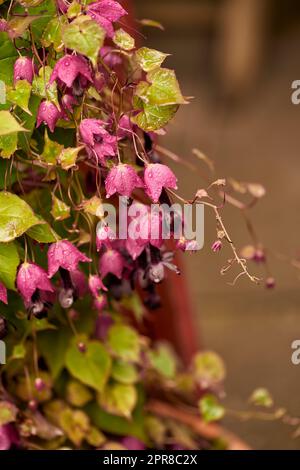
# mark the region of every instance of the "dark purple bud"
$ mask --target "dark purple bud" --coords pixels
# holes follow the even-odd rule
[[[0,340],[1,340],[6,337],[6,336],[8,333],[8,328],[7,321],[4,317],[0,316]]]
[[[36,400],[34,399],[33,399],[29,401],[28,404],[28,408],[32,411],[36,411],[38,407],[38,404]]]
[[[84,344],[86,343],[80,342],[79,342],[77,346],[79,351],[82,353],[85,353],[87,349],[86,345]]]
[[[222,248],[222,241],[220,240],[216,240],[212,245],[213,246],[211,248],[213,252],[219,252]]]
[[[257,262],[258,263],[264,263],[266,260],[265,254],[263,250],[259,249],[256,249],[253,255],[253,261]]]
[[[37,391],[40,392],[44,390],[46,386],[46,385],[43,379],[39,377],[38,376],[35,380],[34,384]]]
[[[268,277],[265,282],[265,286],[267,289],[271,289],[275,288],[276,284],[275,279],[272,277]]]

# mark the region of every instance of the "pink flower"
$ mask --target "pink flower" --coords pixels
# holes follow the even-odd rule
[[[130,238],[128,238],[125,243],[126,249],[134,261],[143,251],[145,247],[146,243],[144,244],[141,243],[134,239]]]
[[[122,59],[119,53],[113,52],[115,50],[110,46],[105,46],[101,48],[100,53],[101,56],[105,64],[111,69],[113,69],[118,66],[122,64]]]
[[[50,279],[57,272],[60,267],[70,272],[77,271],[78,263],[81,262],[89,262],[92,260],[82,253],[70,242],[66,240],[62,240],[55,243],[51,244],[48,251],[48,272]]]
[[[145,444],[141,441],[134,437],[129,436],[124,438],[121,441],[122,445],[128,449],[129,450],[137,450],[135,451],[145,450],[146,448]]]
[[[79,128],[81,136],[84,143],[88,146],[89,154],[96,157],[101,162],[99,163],[104,163],[106,157],[114,156],[117,151],[117,137],[110,135],[108,131],[104,127],[104,122],[100,120],[94,119],[85,119],[81,121]]]
[[[99,263],[99,270],[101,273],[102,278],[103,278],[109,273],[113,274],[120,279],[121,279],[124,266],[124,260],[120,253],[119,252],[115,250],[109,249],[101,256]]]
[[[38,113],[37,116],[37,122],[36,127],[38,127],[43,123],[48,126],[51,132],[54,132],[55,127],[57,122],[61,116],[61,112],[58,109],[52,102],[46,101],[42,101],[39,107]]]
[[[7,290],[5,286],[0,281],[0,301],[1,301],[6,304],[8,303],[7,300]]]
[[[63,95],[62,100],[61,98],[62,105],[64,110],[69,111],[71,114],[73,111],[73,106],[79,105],[78,104],[78,103],[74,96],[71,96],[73,95],[66,93],[68,94]]]
[[[36,290],[39,289],[43,291],[53,292],[53,288],[49,280],[47,273],[40,267],[34,263],[24,262],[19,268],[16,281],[17,287],[26,303],[27,302],[30,303],[32,297]]]
[[[99,229],[97,229],[96,237],[96,241],[97,251],[99,251],[102,247],[103,246],[110,246],[110,242],[116,240],[116,236],[115,232],[108,226],[104,225]]]
[[[135,129],[135,127],[131,121],[128,115],[123,115],[119,121],[117,133],[118,138],[123,139],[127,137],[131,137],[133,132]]]
[[[10,423],[5,425],[0,426],[0,451],[3,450],[9,450],[14,443],[15,445],[19,444],[19,437],[14,426]]]
[[[15,61],[14,68],[14,83],[15,83],[19,80],[27,80],[31,85],[33,80],[34,74],[33,60],[29,57],[23,56],[24,57],[20,57]]]
[[[211,248],[213,252],[219,252],[222,248],[222,241],[220,240],[216,240],[212,245],[213,246]]]
[[[72,87],[73,83],[78,76],[82,76],[88,81],[92,82],[91,70],[88,63],[86,59],[80,56],[66,54],[63,58],[59,59],[54,68],[50,78],[49,84],[52,84],[55,80],[59,79],[66,84],[68,88]]]
[[[68,9],[69,5],[67,1],[65,0],[56,0],[57,4],[57,5],[59,9],[62,13],[66,13]]]
[[[88,282],[89,288],[93,296],[97,298],[99,296],[99,292],[102,290],[106,291],[108,290],[103,283],[101,279],[98,275],[90,275],[89,278]]]
[[[117,21],[123,16],[127,14],[127,13],[120,4],[119,2],[112,0],[100,0],[100,1],[92,3],[88,6],[87,12],[89,16],[95,20],[99,25],[105,29],[109,37],[113,37],[114,33],[114,29],[112,23]]]
[[[143,182],[139,177],[136,172],[130,165],[124,164],[119,164],[111,169],[105,181],[106,195],[107,199],[115,193],[119,193],[120,195],[130,197],[133,190],[138,187],[143,187]]]
[[[177,189],[177,180],[174,174],[167,166],[162,164],[157,163],[147,165],[144,174],[144,180],[146,188],[146,192],[153,202],[158,202],[160,196],[163,188]]]
[[[0,32],[4,32],[8,30],[8,24],[6,20],[2,19],[0,19]]]

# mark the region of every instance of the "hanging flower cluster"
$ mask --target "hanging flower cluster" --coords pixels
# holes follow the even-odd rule
[[[175,251],[198,251],[197,243],[182,236],[175,240],[175,225],[185,226],[185,219],[169,215],[170,241],[164,242],[163,229],[166,219],[162,212],[151,211],[150,204],[169,205],[179,199],[190,204],[203,203],[215,212],[217,223],[217,239],[211,247],[217,253],[227,241],[234,254],[228,267],[236,266],[253,281],[258,280],[249,273],[245,259],[240,257],[225,228],[219,212],[220,203],[212,203],[212,196],[224,198],[225,190],[221,181],[210,182],[207,190],[198,190],[189,202],[177,195],[177,178],[165,159],[171,154],[156,143],[180,105],[188,103],[181,91],[174,71],[163,66],[168,54],[145,47],[138,48],[126,25],[127,14],[121,1],[109,0],[89,2],[61,0],[14,0],[0,3],[0,78],[5,85],[6,100],[0,105],[0,169],[2,176],[0,198],[0,299],[3,305],[0,320],[0,338],[9,337],[8,359],[0,392],[0,448],[107,448],[111,445],[129,449],[149,446],[163,448],[201,447],[203,438],[190,431],[179,431],[176,420],[163,421],[155,410],[143,406],[153,389],[166,389],[170,397],[174,394],[188,404],[196,403],[203,391],[216,391],[224,376],[224,367],[220,357],[197,355],[187,374],[183,372],[174,352],[165,344],[153,344],[147,336],[147,325],[152,312],[164,304],[157,287],[171,271],[180,273],[173,256]],[[124,198],[128,216],[128,230],[120,237],[118,228],[105,223],[105,204],[109,201],[118,211],[118,197]],[[209,421],[211,416],[222,417],[220,405],[208,401],[208,407],[201,415]],[[110,416],[118,417],[125,435],[111,444],[109,440],[119,432]],[[262,194],[253,195],[256,201]]]

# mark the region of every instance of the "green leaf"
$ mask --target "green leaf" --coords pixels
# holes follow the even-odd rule
[[[58,377],[62,370],[65,364],[65,358],[69,343],[69,340],[71,336],[71,333],[69,328],[60,327],[57,331],[48,331],[40,332],[37,337],[38,347],[39,352],[44,358],[51,372],[52,377],[54,380]]]
[[[54,104],[58,105],[57,86],[56,82],[54,82],[49,86],[49,82],[52,72],[51,66],[47,66],[40,69],[39,72],[39,76],[35,76],[32,85],[32,92],[38,96],[53,102]]]
[[[80,382],[73,380],[72,380],[67,384],[66,393],[66,397],[68,402],[72,405],[78,407],[82,407],[86,405],[93,398],[93,394],[91,392],[87,387]]]
[[[268,408],[268,407],[272,407],[274,403],[273,399],[270,393],[267,389],[263,388],[257,388],[256,391],[255,389],[249,399],[250,403],[251,403],[257,406],[262,406]]]
[[[221,405],[220,404],[215,396],[211,394],[207,394],[199,400],[199,406],[200,412],[202,417],[205,422],[210,422],[219,420],[223,418],[225,414],[225,410],[223,406]]]
[[[50,139],[47,130],[45,130],[44,143],[44,148],[42,154],[40,155],[40,159],[44,162],[50,165],[56,165],[57,160],[61,152],[64,147],[63,146],[57,142]]]
[[[178,105],[164,106],[153,106],[143,103],[139,108],[143,110],[140,113],[132,117],[131,121],[143,130],[147,132],[154,131],[158,130],[164,127],[175,115],[178,109]]]
[[[18,133],[11,133],[11,134],[0,136],[0,153],[2,158],[10,158],[14,153],[17,149],[18,145]]]
[[[0,194],[0,242],[8,242],[20,236],[32,226],[40,223],[40,221],[27,203],[16,195],[8,192],[2,191]]]
[[[67,11],[67,17],[71,19],[76,17],[77,16],[81,13],[81,5],[75,0],[70,4],[70,5]]]
[[[30,228],[26,233],[32,238],[40,243],[52,243],[58,241],[59,239],[60,238],[47,222],[43,221],[38,225],[36,225]]]
[[[193,362],[193,370],[194,376],[197,382],[204,388],[208,388],[211,386],[224,380],[226,373],[225,366],[223,361],[221,357],[215,353],[210,351],[206,351],[204,352],[200,352],[195,355]]]
[[[30,152],[30,139],[36,124],[36,118],[39,105],[41,100],[40,97],[34,96],[32,95],[30,99],[29,105],[29,109],[32,115],[30,115],[22,110],[17,110],[16,113],[20,119],[27,131],[28,132],[23,132],[19,133],[18,138],[18,146],[26,152]]]
[[[147,26],[156,28],[161,30],[164,31],[164,28],[162,24],[157,21],[150,19],[143,19],[139,21],[143,26]]]
[[[8,89],[7,92],[7,99],[13,103],[13,104],[17,105],[26,112],[26,113],[31,114],[31,113],[28,107],[31,94],[31,85],[25,80],[18,80],[16,84],[14,89]]]
[[[101,343],[96,341],[85,342],[87,349],[84,353],[80,352],[78,348],[77,344],[74,340],[72,344],[69,348],[66,355],[66,366],[72,376],[76,378],[76,379],[100,392],[102,391],[108,379],[111,368],[111,358]]]
[[[147,74],[147,80],[152,85],[148,85],[148,87],[144,87],[143,93],[138,93],[138,95],[146,104],[151,105],[165,106],[174,105],[185,104],[187,103],[183,97],[181,93],[179,85],[174,71],[169,69],[163,68],[159,68],[154,70],[153,70]]]
[[[68,24],[67,19],[63,16],[59,16],[54,18],[50,20],[45,29],[42,36],[41,40],[41,44],[45,47],[50,47],[52,44],[56,52],[60,52],[63,48],[62,33],[62,28]]]
[[[53,195],[52,198],[52,203],[51,214],[56,221],[61,221],[66,219],[70,217],[70,207],[65,203]]]
[[[17,407],[12,403],[8,401],[0,401],[0,426],[2,426],[12,422],[16,421],[17,417],[18,411]]]
[[[18,360],[23,359],[24,359],[26,355],[26,351],[25,347],[23,343],[19,343],[14,346],[10,359]]]
[[[112,378],[116,380],[118,382],[125,384],[132,384],[137,382],[139,378],[138,373],[136,368],[133,364],[127,363],[121,360],[116,360],[113,362],[111,374]]]
[[[9,111],[0,111],[0,136],[6,135],[17,132],[21,131],[25,131],[25,130],[16,120]]]
[[[17,268],[20,261],[18,251],[15,242],[11,242],[9,243],[0,243],[0,281],[9,289],[15,289],[15,283]]]
[[[112,326],[109,330],[108,335],[108,344],[114,354],[118,357],[126,361],[137,362],[139,361],[140,351],[140,343],[139,336],[135,330],[130,327],[125,325],[121,325],[117,324]]]
[[[122,29],[118,29],[115,33],[114,37],[113,38],[113,42],[120,48],[124,50],[128,51],[132,50],[135,46],[135,41],[133,37],[125,31]]]
[[[117,383],[108,384],[98,398],[99,405],[107,412],[118,416],[122,416],[129,419],[130,418],[135,407],[137,402],[137,393],[136,389],[133,385],[129,385]]]
[[[161,66],[161,65],[168,56],[170,54],[166,54],[156,50],[147,48],[148,47],[143,47],[139,49],[138,49],[135,54],[136,59],[139,65],[145,72],[149,72]]]
[[[83,201],[81,204],[81,208],[82,208],[84,212],[100,218],[104,217],[104,210],[102,200],[97,196],[93,196],[91,199]]]
[[[68,170],[76,166],[76,162],[79,152],[85,147],[83,146],[79,146],[81,147],[71,148],[67,148],[63,149],[59,156],[58,155],[57,161],[61,166],[64,170]]]
[[[30,15],[26,16],[15,16],[10,19],[8,23],[10,33],[10,37],[14,38],[21,37],[28,28],[31,23],[36,20],[40,18],[40,16],[38,15]]]
[[[157,349],[149,352],[149,358],[151,366],[159,373],[163,376],[168,379],[174,379],[176,372],[176,358],[173,352],[168,345],[164,344],[160,344]]]
[[[105,31],[97,23],[87,16],[81,16],[77,18],[63,29],[63,41],[66,47],[84,55],[90,59],[95,66],[97,61],[99,50],[103,45],[105,37]]]

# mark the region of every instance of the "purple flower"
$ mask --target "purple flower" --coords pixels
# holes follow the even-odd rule
[[[10,423],[5,425],[0,426],[0,451],[3,450],[9,450],[13,444],[18,445],[19,443],[19,437],[14,426]]]
[[[6,304],[7,304],[7,290],[5,286],[0,281],[0,301],[1,301]]]
[[[88,15],[96,21],[99,25],[105,29],[109,37],[114,37],[114,29],[112,23],[117,21],[123,16],[127,14],[127,13],[120,4],[119,2],[112,0],[102,0],[92,3],[88,6],[87,11]]]
[[[109,246],[111,245],[110,241],[116,240],[116,235],[114,231],[108,226],[107,225],[103,225],[100,229],[97,229],[96,236],[96,241],[97,251],[99,251],[102,247],[103,246]]]
[[[124,260],[120,253],[119,252],[115,250],[109,249],[101,256],[99,263],[99,270],[101,274],[102,278],[103,278],[109,273],[113,274],[120,279],[122,278],[122,273],[124,266]]]
[[[55,66],[51,75],[49,83],[52,84],[55,80],[59,79],[66,84],[68,88],[72,87],[73,83],[78,76],[81,76],[92,83],[92,78],[90,68],[88,63],[86,59],[80,56],[66,54],[63,58],[59,59]]]
[[[122,445],[128,449],[129,450],[137,450],[137,451],[141,450],[145,450],[146,448],[145,444],[136,438],[134,437],[129,436],[124,438],[121,441]]]
[[[51,244],[48,251],[48,272],[50,279],[57,272],[59,268],[63,268],[67,271],[72,272],[77,271],[78,263],[81,262],[89,262],[92,260],[78,250],[72,243],[67,240],[62,240],[55,243]]]
[[[33,61],[30,57],[22,56],[24,57],[20,57],[15,61],[14,68],[14,83],[15,83],[19,80],[27,80],[31,85],[33,80],[34,74],[34,70]]]
[[[43,123],[48,126],[51,132],[54,132],[55,127],[57,122],[61,116],[61,112],[58,109],[52,102],[46,101],[42,101],[39,107],[38,113],[37,116],[37,122],[36,127],[38,127]]]
[[[65,0],[56,0],[57,4],[57,5],[59,9],[62,13],[66,13],[68,9],[69,5],[69,3]]]
[[[4,32],[8,30],[8,24],[6,20],[2,19],[0,19],[0,32]]]
[[[119,164],[111,169],[105,181],[106,195],[107,199],[115,193],[125,196],[130,197],[132,192],[136,188],[144,186],[142,181],[139,177],[134,169],[130,165],[124,164]]]
[[[147,165],[144,174],[144,180],[146,188],[146,192],[153,202],[158,202],[160,196],[163,188],[177,189],[177,180],[174,174],[167,166],[162,164],[157,163]]]
[[[53,292],[53,288],[49,280],[47,273],[40,267],[34,263],[24,262],[19,268],[16,281],[17,287],[23,298],[25,302],[30,303],[33,295],[37,289],[44,291]]]
[[[98,275],[90,275],[89,278],[88,282],[89,288],[93,296],[96,298],[98,297],[101,290],[107,291],[108,290],[103,283],[101,279]]]
[[[216,240],[212,245],[213,246],[211,248],[213,252],[219,252],[222,248],[222,241],[220,240]]]
[[[81,136],[83,141],[87,146],[90,155],[95,156],[100,163],[104,163],[106,157],[114,156],[117,151],[117,137],[110,135],[108,131],[104,127],[104,122],[100,120],[94,119],[84,119],[80,124],[79,128]]]
[[[63,95],[61,101],[63,108],[65,111],[69,111],[71,114],[73,111],[73,106],[79,105],[76,99],[73,95],[66,93],[68,94]]]
[[[100,50],[100,54],[102,58],[104,63],[111,69],[113,69],[122,64],[122,59],[120,55],[121,54],[116,53],[112,47],[110,46],[103,46]]]

